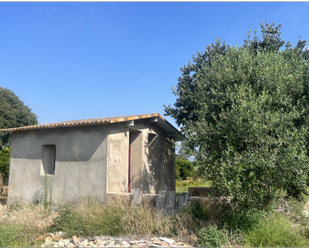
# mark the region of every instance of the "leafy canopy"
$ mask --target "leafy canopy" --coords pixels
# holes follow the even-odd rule
[[[174,92],[178,97],[173,107],[165,106],[166,115],[172,116],[180,126],[186,137],[184,145],[188,154],[193,154],[200,167],[199,174],[211,182],[216,191],[216,195],[228,197],[231,204],[243,208],[252,208],[265,209],[278,194],[280,190],[286,190],[289,195],[301,199],[301,194],[306,192],[309,162],[308,153],[308,106],[309,52],[305,49],[306,41],[299,41],[296,47],[292,47],[288,41],[284,50],[282,47],[285,42],[280,40],[280,26],[266,24],[265,27],[261,22],[262,36],[263,40],[259,40],[255,33],[254,37],[250,41],[250,32],[242,47],[234,47],[223,44],[217,39],[216,43],[207,46],[205,53],[199,53],[193,58],[193,62],[181,69],[183,75],[178,80],[178,85]]]
[[[179,157],[177,157],[175,161],[175,165],[176,179],[183,178],[181,179],[185,180],[189,177],[193,177],[194,176],[194,172],[193,163],[187,159]]]
[[[25,105],[11,90],[1,87],[0,88],[0,129],[4,129],[9,128],[26,126],[38,124],[37,116],[33,113],[29,107]],[[1,147],[10,145],[11,133],[0,133],[0,143]]]

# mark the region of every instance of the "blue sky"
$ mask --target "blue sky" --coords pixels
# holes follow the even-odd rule
[[[290,3],[286,2],[197,2],[193,3],[183,2],[132,2],[93,2],[89,3],[53,2],[0,2],[0,86],[10,89],[38,116],[39,124],[82,119],[153,113],[157,112],[164,115],[164,105],[173,104],[176,99],[171,90],[171,86],[177,86],[177,79],[181,74],[180,70],[197,51],[204,51],[207,44],[214,43],[217,37],[231,45],[242,45],[249,28],[260,31],[260,21],[282,25],[282,39],[296,45],[298,38],[309,40],[309,3],[305,2]],[[167,116],[167,120],[176,126],[174,120]]]

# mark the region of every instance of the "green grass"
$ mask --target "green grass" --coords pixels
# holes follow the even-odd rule
[[[280,214],[273,213],[264,221],[259,223],[257,226],[245,233],[245,241],[246,239],[245,246],[248,247],[309,247],[309,240],[302,236],[292,229],[289,223],[288,218]]]
[[[18,241],[18,236],[22,227],[22,226],[15,224],[10,224],[2,222],[0,224],[0,246],[1,248],[6,247],[19,247],[23,245]]]
[[[210,187],[210,184],[211,183],[198,180],[200,181],[177,181],[176,179],[176,194],[179,195],[180,195],[185,192],[188,192],[188,187]]]

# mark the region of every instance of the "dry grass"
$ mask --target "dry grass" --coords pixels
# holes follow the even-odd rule
[[[118,198],[111,201],[106,205],[96,203],[92,203],[87,205],[82,205],[72,208],[72,216],[68,219],[64,217],[64,223],[58,229],[64,230],[70,236],[74,235],[79,236],[115,235],[152,236],[159,236],[172,237],[177,240],[192,243],[196,240],[196,234],[198,229],[208,225],[209,220],[216,220],[218,215],[218,203],[211,203],[205,198],[199,209],[193,204],[176,211],[172,216],[164,216],[158,217],[155,213],[155,209],[154,204],[146,200],[138,207],[131,206],[130,202],[123,198]],[[53,228],[57,231],[57,226]]]
[[[291,201],[288,203],[290,207],[290,214],[288,215],[290,227],[291,227],[294,233],[299,234],[300,234],[308,239],[309,239],[309,198],[305,198],[307,199],[305,203],[298,203],[295,201]]]
[[[32,205],[25,203],[16,203],[5,209],[4,212],[0,213],[0,225],[9,227],[16,226],[20,228],[17,233],[15,238],[19,244],[16,245],[20,246],[32,246],[36,245],[36,238],[45,233],[48,232],[48,226],[51,225],[51,220],[46,213],[42,206],[38,206]]]

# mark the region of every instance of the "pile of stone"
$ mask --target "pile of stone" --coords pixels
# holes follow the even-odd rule
[[[61,232],[55,233],[49,233],[36,239],[45,241],[44,242],[41,247],[67,247],[71,248],[80,247],[84,248],[93,247],[136,247],[140,248],[149,247],[160,247],[158,248],[167,247],[171,248],[178,247],[194,247],[191,245],[180,242],[176,242],[175,240],[162,237],[157,238],[157,237],[150,238],[148,237],[139,238],[131,237],[121,237],[103,236],[99,236],[84,238],[79,238],[75,236],[69,239],[66,238],[65,233]]]

